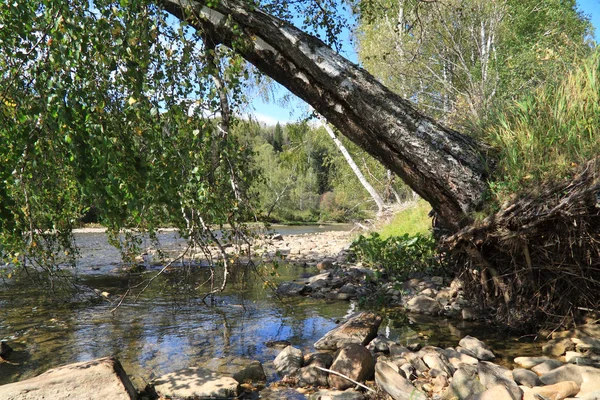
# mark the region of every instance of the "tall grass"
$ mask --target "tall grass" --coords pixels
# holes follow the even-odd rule
[[[491,183],[492,192],[501,200],[514,193],[518,193],[525,188],[556,179],[563,179],[574,173],[579,165],[592,158],[600,155],[600,50],[596,50],[592,56],[582,62],[580,66],[557,83],[543,86],[520,101],[514,103],[498,113],[486,129],[486,135],[500,152],[498,168],[495,173],[496,181]]]
[[[428,214],[432,207],[423,199],[419,199],[414,206],[411,206],[398,212],[389,223],[377,230],[379,234],[384,240],[392,236],[402,236],[406,234],[413,235],[418,234],[429,235],[432,224],[432,221]]]

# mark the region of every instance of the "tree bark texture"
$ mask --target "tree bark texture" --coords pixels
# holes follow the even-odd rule
[[[481,202],[486,186],[485,180],[486,168],[478,143],[471,138],[444,127],[416,110],[410,103],[385,87],[366,71],[342,57],[317,38],[303,32],[292,25],[238,0],[222,0],[210,3],[200,0],[159,0],[161,5],[174,16],[191,24],[212,41],[233,48],[261,71],[275,80],[312,106],[342,133],[401,177],[413,190],[430,203],[446,227],[455,230],[469,222],[469,215]]]

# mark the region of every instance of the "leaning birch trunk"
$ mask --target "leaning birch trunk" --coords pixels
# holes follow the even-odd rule
[[[456,230],[470,221],[469,214],[480,205],[487,186],[485,181],[486,167],[480,152],[480,145],[473,139],[443,126],[418,111],[407,101],[385,87],[366,71],[342,57],[318,39],[301,31],[293,26],[239,0],[221,0],[217,2],[202,0],[157,0],[165,9],[176,17],[189,23],[214,42],[231,47],[259,69],[308,103],[342,133],[401,177],[412,189],[429,202],[447,228]]]
[[[322,125],[325,129],[329,135],[344,157],[346,161],[352,170],[355,174],[362,185],[367,191],[370,195],[376,204],[378,208],[378,212],[381,213],[384,211],[385,207],[383,199],[366,179],[352,158],[343,144],[336,136],[334,131],[327,123],[323,118],[320,118]]]

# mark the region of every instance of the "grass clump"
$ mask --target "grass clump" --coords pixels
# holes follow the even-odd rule
[[[600,50],[597,50],[578,67],[557,83],[544,85],[523,99],[513,103],[496,114],[484,130],[492,145],[499,150],[498,164],[495,174],[496,180],[490,184],[492,192],[500,202],[507,200],[511,195],[539,185],[543,182],[551,182],[571,177],[577,171],[577,167],[600,154]]]
[[[432,221],[428,214],[431,209],[431,207],[424,199],[419,199],[414,206],[402,210],[395,214],[391,221],[378,230],[378,234],[384,239],[394,236],[401,236],[405,234],[412,235],[420,234],[423,235],[428,235],[431,229]]]

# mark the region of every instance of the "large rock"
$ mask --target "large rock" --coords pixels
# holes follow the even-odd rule
[[[363,346],[358,344],[349,344],[341,350],[331,366],[331,370],[339,373],[355,381],[360,382],[372,377],[374,372],[374,361],[370,351]],[[335,374],[329,374],[329,383],[331,387],[342,390],[356,386],[351,381]]]
[[[102,400],[107,399],[116,400],[137,399],[136,391],[119,362],[113,358],[102,358],[95,360],[71,364],[50,370],[36,377],[26,380],[0,386],[0,399],[21,400],[29,400],[50,399],[54,400],[71,399]]]
[[[472,397],[473,400],[515,400],[510,390],[505,387],[506,386],[500,385],[496,385]]]
[[[444,397],[447,399],[452,399],[456,398],[460,400],[463,400],[476,395],[485,391],[486,389],[478,378],[478,369],[476,365],[470,365],[464,364],[455,373],[451,383]]]
[[[573,381],[580,385],[582,384],[583,380],[582,374],[587,367],[582,367],[575,365],[570,364],[566,364],[550,371],[540,376],[540,380],[546,385],[551,385],[559,382],[566,381]]]
[[[397,372],[386,362],[377,362],[375,369],[375,381],[379,388],[380,388],[395,400],[423,400],[427,398],[425,394],[417,389],[412,383]]]
[[[309,365],[301,368],[294,373],[292,377],[295,378],[299,387],[309,387],[318,386],[325,387],[329,385],[329,373],[313,365]]]
[[[552,400],[562,400],[568,397],[576,395],[580,390],[580,386],[576,383],[572,381],[565,381],[550,385],[531,388],[533,392],[546,398]]]
[[[290,375],[298,371],[303,365],[303,354],[301,350],[297,349],[292,346],[288,346],[283,350],[281,351],[274,361],[274,365],[277,371],[281,376]]]
[[[202,364],[202,367],[210,370],[222,376],[228,376],[233,378],[240,383],[251,382],[259,382],[266,381],[266,376],[262,365],[259,361],[238,357],[228,357],[224,358],[214,358]]]
[[[545,361],[531,368],[532,371],[538,375],[543,375],[555,369],[564,365],[564,363],[558,360],[551,359],[546,361]]]
[[[238,381],[231,377],[222,376],[208,369],[197,367],[193,367],[167,374],[155,380],[151,383],[159,396],[169,398],[181,398],[185,399],[206,398],[230,398],[238,396],[240,392],[240,387]]]
[[[283,282],[277,287],[276,292],[279,295],[288,297],[301,295],[305,293],[310,290],[310,287],[306,285],[293,282]]]
[[[487,361],[491,360],[495,358],[495,356],[491,349],[484,343],[478,339],[470,336],[466,336],[459,341],[459,346],[471,353],[478,359],[483,361]]]
[[[312,353],[304,357],[304,367],[301,368],[292,376],[297,379],[298,386],[302,387],[315,386],[329,386],[328,376],[330,374],[322,369],[329,369],[333,361],[332,355],[328,353]]]
[[[444,355],[436,353],[431,352],[423,355],[422,359],[425,364],[431,369],[436,369],[446,374],[446,377],[451,377],[454,372],[454,368],[450,364],[450,363]]]
[[[543,384],[539,378],[537,374],[532,371],[522,368],[517,368],[512,371],[513,378],[516,383],[520,385],[525,386],[530,388],[536,386],[542,386]]]
[[[483,361],[478,364],[478,374],[480,381],[487,389],[491,389],[499,385],[504,386],[510,394],[513,400],[521,400],[523,394],[521,390],[513,379],[511,371],[505,368],[487,361]]]
[[[544,356],[542,357],[518,357],[514,359],[515,364],[516,364],[523,368],[530,369],[536,366],[537,365],[549,360],[551,359],[549,358]]]
[[[442,308],[440,303],[436,300],[428,296],[423,295],[419,295],[414,297],[408,301],[406,307],[409,311],[417,313],[430,314],[434,315],[439,313]]]
[[[329,332],[315,343],[314,347],[319,350],[330,350],[334,351],[342,348],[346,345],[353,343],[365,346],[374,338],[377,336],[377,331],[382,320],[381,316],[368,312],[362,312],[352,317],[344,323]]]
[[[450,348],[442,350],[444,355],[445,355],[449,362],[455,370],[459,368],[463,364],[477,365],[478,361],[477,358],[471,356],[466,354],[457,352],[455,349]]]

